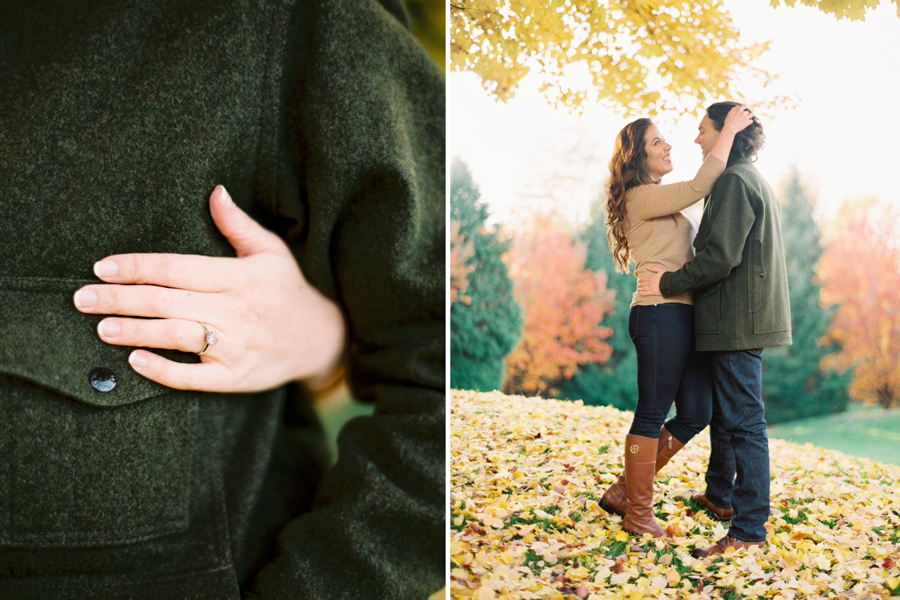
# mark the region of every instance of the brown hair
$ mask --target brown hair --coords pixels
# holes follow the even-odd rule
[[[754,162],[758,153],[765,145],[765,136],[760,122],[755,115],[751,124],[735,135],[729,157],[736,157],[747,158]],[[706,112],[716,131],[721,131],[726,117],[732,108],[741,104],[733,101],[724,101],[707,106]]]
[[[640,118],[626,125],[617,135],[614,152],[609,164],[610,177],[606,185],[607,196],[606,207],[606,220],[608,244],[615,260],[616,272],[629,273],[630,249],[625,235],[626,193],[631,188],[654,182],[646,170],[645,132],[653,124],[650,119]]]

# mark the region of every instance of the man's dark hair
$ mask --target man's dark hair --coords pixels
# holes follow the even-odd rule
[[[755,115],[753,121],[749,126],[735,135],[729,158],[738,157],[747,158],[755,162],[758,153],[765,146],[765,136],[760,122]],[[716,131],[721,131],[726,117],[731,109],[741,103],[731,101],[726,101],[710,105],[706,110],[708,117],[712,122]]]

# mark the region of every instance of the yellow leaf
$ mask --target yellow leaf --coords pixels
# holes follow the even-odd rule
[[[671,536],[676,538],[680,538],[684,535],[679,521],[675,520],[667,525],[665,529],[667,533]]]
[[[477,596],[477,600],[493,600],[496,596],[494,591],[489,588],[481,587],[478,591]]]
[[[802,561],[799,556],[795,553],[791,553],[784,557],[784,564],[785,568],[794,569],[798,568],[802,565]]]
[[[624,542],[628,540],[629,539],[629,535],[623,530],[621,530],[616,533],[615,538],[617,541]]]

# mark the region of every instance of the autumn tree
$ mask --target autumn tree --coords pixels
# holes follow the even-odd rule
[[[900,222],[896,209],[870,200],[846,202],[839,212],[830,235],[830,242],[823,253],[816,272],[823,283],[822,302],[825,306],[838,305],[824,339],[837,342],[842,348],[840,353],[826,357],[823,365],[843,369],[853,369],[853,378],[849,391],[852,399],[869,404],[876,403],[885,408],[900,407]]]
[[[557,216],[535,214],[524,222],[521,231],[517,231],[509,253],[510,275],[514,282],[514,294],[525,313],[523,337],[519,344],[506,359],[507,373],[504,389],[509,393],[517,393],[549,395],[549,383],[569,379],[578,372],[579,366],[589,362],[605,362],[613,349],[604,341],[613,333],[610,329],[601,325],[604,316],[612,307],[613,293],[606,289],[606,274],[585,269],[586,245],[575,238],[569,225]]]
[[[622,410],[634,410],[637,399],[637,361],[634,346],[628,332],[628,320],[631,301],[637,281],[633,275],[616,273],[614,260],[607,243],[604,206],[605,196],[592,203],[591,220],[578,236],[587,247],[585,267],[593,271],[604,273],[607,279],[607,288],[614,293],[613,305],[603,318],[602,325],[612,330],[612,335],[606,340],[612,351],[610,357],[604,362],[589,362],[581,366],[580,371],[570,379],[557,382],[553,387],[556,391],[555,398],[580,399],[591,405],[610,405]]]
[[[841,350],[834,342],[820,343],[820,339],[825,336],[835,308],[822,308],[820,301],[821,283],[815,280],[815,267],[822,253],[821,231],[814,218],[814,203],[803,187],[798,173],[794,171],[784,182],[780,193],[782,232],[788,277],[792,320],[792,345],[767,349],[763,363],[763,393],[767,423],[773,424],[791,420],[845,411],[849,399],[847,389],[851,376],[822,366],[823,359]]]
[[[471,259],[475,256],[474,242],[460,234],[461,226],[459,222],[451,219],[449,237],[451,250],[450,293],[451,303],[461,302],[468,306],[471,302],[471,297],[465,294],[468,284],[467,277],[476,269]]]
[[[510,99],[524,76],[535,69],[543,80],[541,91],[558,106],[579,107],[586,101],[601,101],[622,108],[627,115],[655,115],[664,109],[694,115],[699,107],[721,99],[741,97],[739,82],[757,80],[769,85],[776,77],[752,65],[768,48],[768,43],[744,43],[721,0],[687,0],[678,3],[654,0],[451,0],[450,52],[452,70],[476,72],[484,88],[500,100]],[[590,84],[581,89],[570,89],[562,74],[575,65],[581,65],[590,75]],[[787,101],[785,97],[753,100],[756,111]]]
[[[500,389],[504,378],[503,358],[511,351],[520,338],[522,330],[521,311],[513,296],[513,285],[502,257],[508,251],[510,239],[502,237],[500,229],[486,226],[488,211],[486,205],[479,201],[479,190],[473,183],[469,170],[460,159],[455,158],[451,167],[451,295],[451,388],[485,391]]]
[[[656,115],[664,109],[680,115],[697,113],[700,107],[725,98],[740,98],[751,80],[768,87],[777,77],[753,65],[768,50],[768,42],[745,42],[726,9],[724,0],[686,0],[682,2],[656,0],[451,0],[450,51],[452,70],[477,73],[484,88],[502,102],[512,98],[521,79],[534,70],[542,80],[541,91],[558,106],[579,107],[584,103],[599,101],[622,109],[627,116]],[[839,19],[863,20],[880,0],[799,0]],[[753,98],[756,112],[765,112],[777,106],[790,106],[794,100],[780,94],[765,98]],[[562,76],[578,65],[588,73],[589,84],[572,90],[570,81]],[[798,0],[770,0],[771,6],[796,6]],[[881,0],[885,4],[894,4],[900,17],[900,0]]]

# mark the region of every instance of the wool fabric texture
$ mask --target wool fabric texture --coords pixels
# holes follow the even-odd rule
[[[141,2],[130,0],[6,2],[0,10],[0,416],[0,597],[23,599],[425,598],[444,585],[445,502],[444,291],[444,87],[441,72],[412,39],[399,0],[216,0]],[[308,281],[341,307],[348,326],[348,378],[356,399],[374,404],[374,415],[349,421],[339,434],[337,463],[329,468],[325,440],[308,391],[296,384],[252,395],[171,391],[134,373],[126,361],[131,348],[106,345],[95,334],[100,316],[80,314],[71,303],[74,290],[93,282],[92,263],[110,254],[159,252],[235,256],[209,216],[208,197],[217,184],[225,184],[236,204],[287,241]],[[103,394],[92,387],[89,374],[99,366],[115,373],[116,386]],[[197,362],[196,355],[160,350],[174,361]]]
[[[749,159],[732,157],[705,202],[703,215],[694,244],[696,256],[677,271],[664,273],[660,280],[660,291],[667,298],[689,289],[694,290],[696,349],[700,351],[736,351],[786,345],[791,344],[791,319],[787,273],[781,231],[779,204],[774,193]]]

